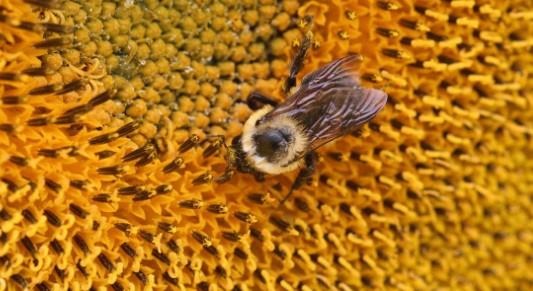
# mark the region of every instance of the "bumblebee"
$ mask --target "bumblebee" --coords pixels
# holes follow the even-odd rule
[[[230,179],[235,169],[241,172],[253,174],[258,180],[262,180],[265,174],[275,175],[299,169],[301,169],[289,192],[281,201],[282,204],[293,191],[309,180],[314,171],[317,158],[315,150],[327,143],[347,134],[354,132],[377,115],[387,103],[387,94],[380,90],[361,87],[357,72],[362,59],[359,55],[349,55],[331,62],[305,76],[298,87],[294,88],[296,84],[296,76],[302,66],[308,49],[311,45],[311,37],[307,34],[292,62],[289,76],[285,84],[285,91],[289,96],[280,104],[269,98],[254,91],[247,100],[249,107],[255,111],[245,123],[241,135],[233,139],[232,144],[228,147],[227,166],[224,174],[217,179],[220,183]]]

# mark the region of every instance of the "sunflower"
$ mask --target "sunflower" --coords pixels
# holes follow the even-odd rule
[[[0,289],[77,290],[197,289],[202,290],[353,290],[362,289],[411,290],[530,289],[533,239],[533,147],[532,143],[533,3],[529,1],[432,1],[298,1],[294,0],[224,1],[161,0],[133,1],[7,0],[0,2]],[[390,97],[387,106],[359,137],[346,136],[319,149],[320,162],[312,183],[299,189],[280,207],[277,202],[287,191],[296,173],[268,177],[262,183],[238,172],[228,183],[218,184],[212,180],[225,169],[224,147],[208,137],[222,134],[229,140],[241,133],[243,123],[252,112],[244,100],[255,90],[281,101],[289,62],[306,31],[313,32],[313,43],[301,76],[332,60],[354,52],[363,56],[360,77],[365,86],[384,89]]]

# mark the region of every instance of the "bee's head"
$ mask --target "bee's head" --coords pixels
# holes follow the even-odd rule
[[[300,155],[306,150],[307,139],[295,121],[285,117],[265,118],[265,116],[273,107],[266,106],[261,109],[253,113],[244,125],[241,141],[243,151],[249,164],[258,171],[270,174],[277,174],[292,170],[298,166]]]
[[[294,138],[289,131],[284,128],[272,128],[268,127],[263,130],[256,133],[253,137],[256,149],[256,153],[260,156],[270,161],[274,161],[279,159],[285,156],[291,143],[294,143]]]

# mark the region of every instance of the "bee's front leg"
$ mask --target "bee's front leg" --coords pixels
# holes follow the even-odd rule
[[[280,201],[280,206],[289,198],[293,191],[301,187],[304,183],[308,183],[311,177],[315,170],[318,157],[314,150],[305,155],[304,159],[305,163],[305,168],[301,169],[291,187],[287,195]]]
[[[225,146],[226,148],[226,153],[225,157],[226,163],[226,167],[223,174],[214,180],[218,183],[224,183],[228,181],[232,178],[235,171],[237,165],[236,156],[235,150],[233,148]]]
[[[241,136],[238,136],[233,139],[231,146],[227,146],[224,142],[223,144],[226,149],[226,154],[225,156],[226,164],[225,172],[214,180],[219,183],[224,183],[231,179],[236,170],[237,171],[253,175],[256,180],[260,182],[264,180],[264,174],[256,170],[247,163],[244,152],[242,150],[241,140]]]
[[[205,143],[210,143],[204,150],[202,154],[204,158],[207,158],[218,152],[222,148],[226,149],[225,157],[226,163],[226,167],[224,173],[220,176],[215,179],[216,182],[221,183],[227,182],[233,176],[234,170],[236,167],[236,154],[234,149],[225,143],[225,136],[221,135],[210,135],[202,142],[202,146]]]

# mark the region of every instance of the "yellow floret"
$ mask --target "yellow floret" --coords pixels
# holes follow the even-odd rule
[[[8,0],[0,2],[0,290],[61,290],[153,290],[531,290],[533,161],[531,93],[533,89],[532,24],[532,1],[299,1],[295,0],[153,1],[53,1]],[[277,202],[286,195],[296,173],[268,177],[261,182],[244,173],[235,173],[230,181],[220,184],[216,180],[224,170],[226,150],[220,137],[225,135],[227,145],[239,134],[252,111],[244,101],[253,90],[283,101],[283,86],[292,58],[309,29],[314,39],[298,79],[332,60],[354,52],[364,57],[358,72],[363,86],[387,91],[388,105],[359,135],[348,135],[318,149],[320,159],[312,182],[299,188],[281,207]]]

